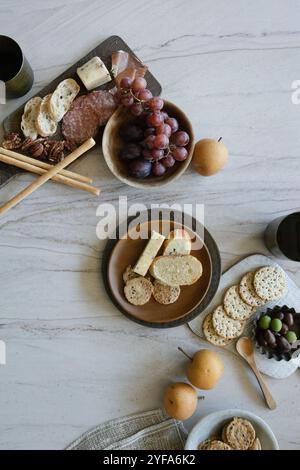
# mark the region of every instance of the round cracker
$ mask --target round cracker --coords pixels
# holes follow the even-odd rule
[[[154,284],[153,295],[156,301],[161,304],[166,305],[171,304],[177,301],[180,295],[181,290],[179,286],[169,286],[165,284],[160,283],[159,281],[155,280]]]
[[[123,280],[125,284],[130,280],[136,278],[140,276],[134,272],[132,266],[130,265],[128,265],[125,270],[123,274]]]
[[[211,440],[211,441],[207,446],[205,450],[232,450],[232,448],[226,443],[219,440]]]
[[[227,315],[231,318],[235,320],[244,321],[250,318],[254,311],[253,307],[250,306],[243,301],[239,294],[239,289],[238,285],[234,285],[227,290],[224,297],[224,308]]]
[[[260,307],[264,305],[264,301],[257,295],[253,284],[255,272],[248,272],[248,273],[244,275],[240,282],[239,287],[239,293],[244,302],[253,307]]]
[[[261,268],[255,272],[253,284],[257,295],[267,302],[268,301],[272,301],[280,299],[284,294],[286,290],[286,281],[284,272],[281,268],[274,266],[268,266]]]
[[[206,315],[205,319],[204,319],[202,327],[203,333],[206,339],[212,344],[220,347],[224,347],[229,344],[230,344],[231,340],[228,340],[218,335],[215,330],[213,326],[212,317],[212,313],[211,313],[207,315]]]
[[[213,311],[212,318],[213,326],[217,334],[222,337],[226,339],[234,339],[240,336],[243,331],[244,326],[244,322],[240,322],[229,317],[224,310],[222,304]]]
[[[241,418],[236,417],[227,425],[225,431],[226,441],[233,449],[238,450],[248,450],[253,444],[256,436],[255,431],[252,425],[248,420]]]
[[[207,450],[207,449],[209,445],[212,441],[212,439],[208,439],[206,440],[201,442],[198,447],[198,450]]]
[[[153,285],[149,280],[142,277],[139,277],[132,279],[127,282],[124,288],[124,293],[126,298],[131,304],[136,305],[143,305],[147,303],[150,299],[152,294],[153,289]]]

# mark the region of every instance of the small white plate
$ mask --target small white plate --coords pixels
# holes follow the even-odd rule
[[[185,446],[185,450],[197,450],[200,443],[214,435],[220,435],[223,426],[231,419],[235,417],[240,417],[249,420],[252,424],[260,441],[262,446],[262,450],[279,450],[279,446],[276,438],[273,432],[267,423],[261,418],[249,411],[237,409],[230,409],[215,412],[203,417],[193,428],[189,434]]]

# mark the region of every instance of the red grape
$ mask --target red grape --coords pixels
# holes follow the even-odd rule
[[[156,138],[157,137],[153,135],[149,135],[145,140],[146,147],[151,150],[154,148],[154,142]]]
[[[132,161],[129,165],[129,171],[131,175],[132,176],[136,178],[144,178],[148,176],[151,172],[152,166],[151,162],[148,161],[142,158],[140,158]]]
[[[167,118],[168,120],[168,115],[166,111],[161,111],[161,113],[163,117],[163,118],[165,122]]]
[[[174,118],[167,118],[165,122],[171,127],[172,133],[174,133],[179,129],[179,125],[177,120]]]
[[[171,141],[177,146],[181,146],[180,147],[186,146],[189,142],[189,135],[184,131],[179,131],[172,135]]]
[[[134,101],[134,99],[132,95],[128,95],[128,96],[123,97],[121,101],[122,105],[126,107],[131,107],[133,105]]]
[[[160,163],[161,162],[157,162],[153,164],[152,169],[152,173],[154,176],[158,176],[158,177],[163,175],[166,171],[166,170],[165,166]]]
[[[172,132],[171,129],[171,127],[167,124],[164,123],[162,124],[156,128],[156,134],[164,134],[168,137],[170,137]]]
[[[175,164],[175,160],[171,154],[168,155],[161,160],[161,162],[166,168],[170,168],[171,167]]]
[[[127,124],[123,126],[122,126],[120,130],[120,134],[123,140],[128,141],[136,142],[142,140],[143,138],[143,130],[138,126],[134,124]]]
[[[122,79],[120,83],[120,87],[123,89],[130,89],[133,83],[133,80],[129,77],[126,77],[122,78]]]
[[[172,151],[172,155],[176,161],[182,161],[186,160],[187,156],[188,156],[188,152],[187,152],[186,148],[182,147],[177,147],[176,149]]]
[[[156,130],[155,129],[154,127],[151,127],[147,128],[144,132],[144,136],[147,137],[150,135],[154,135]]]
[[[164,134],[160,134],[156,136],[153,142],[154,147],[158,149],[164,149],[168,147],[169,143],[169,141],[168,137]]]
[[[136,116],[140,116],[143,112],[143,106],[139,103],[136,103],[132,104],[132,105],[130,109],[132,115]]]
[[[160,110],[162,109],[164,105],[164,101],[159,97],[152,97],[154,98],[150,99],[148,103],[147,103],[150,108],[155,111],[156,110]]]
[[[157,112],[150,114],[147,119],[147,123],[149,126],[150,127],[157,127],[163,123],[163,118],[160,112]]]
[[[130,144],[126,144],[122,149],[120,153],[120,158],[123,160],[132,160],[141,156],[141,153],[142,149],[140,145],[135,143],[128,143]]]
[[[140,91],[141,90],[146,88],[147,84],[146,80],[142,77],[139,77],[135,79],[132,84],[132,89],[135,93]]]
[[[147,149],[144,149],[142,152],[143,157],[147,160],[148,160],[152,161],[153,159],[152,155],[152,151]]]
[[[161,149],[153,148],[155,149],[151,150],[151,155],[154,160],[158,160],[162,159],[164,155],[164,151]]]
[[[147,101],[151,99],[153,95],[152,94],[150,90],[146,89],[142,89],[138,94],[138,99],[142,101]]]

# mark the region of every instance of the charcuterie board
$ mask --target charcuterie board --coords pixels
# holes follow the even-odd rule
[[[111,70],[111,57],[112,53],[121,50],[130,53],[136,57],[136,56],[127,44],[119,36],[111,36],[101,43],[52,81],[35,95],[43,97],[52,92],[61,81],[67,78],[71,78],[75,79],[81,87],[79,94],[86,93],[86,90],[82,84],[78,79],[76,72],[77,68],[85,63],[94,56],[99,56],[106,66],[108,70]],[[3,123],[4,133],[7,134],[11,132],[20,132],[21,117],[24,109],[24,103],[4,119]],[[0,164],[0,187],[19,172],[22,171],[14,167],[1,163]],[[161,85],[151,73],[147,70],[145,77],[148,83],[148,87],[154,95],[159,95],[161,92]],[[113,87],[115,83],[111,82],[98,88],[96,89],[109,89]],[[61,138],[60,130],[58,130],[56,134],[52,137],[57,138]]]

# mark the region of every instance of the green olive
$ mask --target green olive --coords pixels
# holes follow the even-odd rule
[[[259,326],[261,329],[266,330],[269,328],[271,321],[271,317],[267,315],[263,315],[259,320]]]
[[[286,338],[289,343],[292,344],[297,341],[297,336],[295,332],[293,331],[288,331],[286,335]]]
[[[279,332],[282,328],[282,321],[276,318],[275,318],[271,320],[270,328],[275,332]]]

